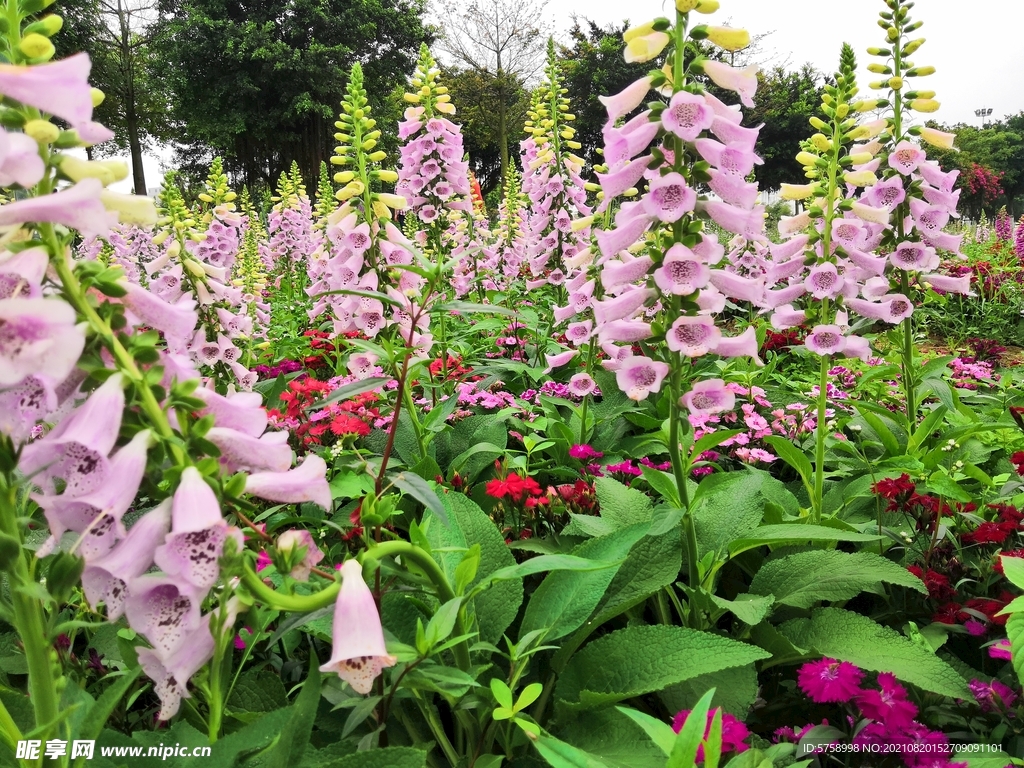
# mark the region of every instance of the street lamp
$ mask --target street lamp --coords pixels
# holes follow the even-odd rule
[[[992,108],[983,108],[975,110],[975,114],[981,121],[982,128],[984,128],[986,124],[986,119],[992,114],[993,110]]]

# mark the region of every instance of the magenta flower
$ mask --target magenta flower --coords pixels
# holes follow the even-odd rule
[[[798,684],[802,691],[815,703],[839,703],[851,700],[860,692],[860,683],[864,673],[851,663],[828,658],[824,658],[817,661],[807,663],[801,666],[798,672]]]
[[[1011,649],[1011,645],[1009,639],[1005,638],[990,646],[988,649],[990,657],[1008,661],[1012,660]]]
[[[609,230],[598,230],[597,239],[601,253],[607,258],[614,258],[620,251],[624,250],[637,241],[652,225],[651,216],[644,215],[644,208],[641,204],[637,204],[638,208],[631,209],[636,214],[621,221],[616,217],[616,228]]]
[[[165,721],[177,714],[182,698],[190,698],[187,688],[188,680],[212,659],[216,645],[211,625],[214,614],[209,612],[198,622],[198,626],[190,635],[188,642],[169,654],[162,654],[158,650],[142,648],[138,649],[138,661],[144,672],[154,683],[154,690],[160,699],[161,707],[157,716],[159,720]],[[223,632],[231,631],[236,619],[238,600],[233,598],[222,609],[225,615],[217,619],[222,622]]]
[[[65,379],[74,367],[84,347],[85,335],[76,325],[76,314],[70,305],[58,299],[40,298],[8,298],[0,301],[0,386],[16,384],[28,375],[41,374],[57,382]]]
[[[131,528],[123,540],[106,555],[87,564],[82,575],[83,591],[90,606],[95,610],[101,602],[105,604],[108,621],[114,621],[122,615],[128,594],[128,585],[151,567],[156,548],[162,544],[170,527],[171,513],[171,500],[166,500],[160,505],[143,515]]]
[[[661,123],[665,129],[686,141],[694,141],[701,132],[711,127],[715,117],[713,110],[707,104],[703,96],[685,91],[681,91],[673,95],[668,105],[661,114]]]
[[[790,304],[785,304],[776,308],[770,319],[770,323],[775,330],[780,331],[799,326],[805,322],[807,313],[802,310],[797,310]]]
[[[908,176],[913,172],[918,169],[919,165],[926,160],[926,153],[916,145],[908,141],[902,141],[895,147],[893,152],[888,157],[888,165],[904,176]]]
[[[907,692],[896,680],[892,673],[879,673],[878,678],[879,690],[866,689],[856,694],[855,701],[863,716],[879,722],[892,729],[903,729],[909,727],[918,713],[917,707],[907,699]]]
[[[202,600],[192,584],[175,577],[158,574],[138,576],[128,584],[128,593],[124,608],[130,626],[145,636],[157,653],[165,658],[187,643],[200,625],[200,607]]]
[[[727,387],[726,383],[720,379],[707,379],[696,382],[690,391],[683,395],[680,404],[693,414],[711,414],[730,411],[735,407],[735,393]]]
[[[587,373],[579,373],[571,377],[568,385],[571,393],[578,397],[583,397],[594,392],[596,388],[596,384],[593,378]]]
[[[805,346],[817,355],[824,355],[840,354],[846,347],[846,339],[840,327],[836,325],[817,325],[805,339]]]
[[[164,544],[155,551],[154,561],[163,571],[195,587],[197,591],[211,588],[219,576],[219,562],[225,542],[229,537],[235,539],[240,550],[243,544],[242,532],[228,525],[222,516],[219,501],[207,482],[195,467],[188,467],[182,471],[180,483],[173,496],[172,509],[172,529]]]
[[[599,212],[605,210],[615,198],[622,194],[627,190],[636,186],[648,168],[651,158],[650,154],[632,160],[612,172],[605,174],[596,174],[604,194],[604,199],[598,209]]]
[[[570,447],[569,452],[570,457],[582,461],[590,461],[594,459],[602,458],[604,454],[594,449],[592,446],[583,444],[575,444]]]
[[[280,534],[274,546],[282,556],[294,563],[289,574],[291,578],[301,581],[308,581],[311,571],[326,555],[318,548],[309,531],[302,529],[291,529]],[[297,561],[298,551],[302,551],[302,561]]]
[[[118,223],[118,213],[108,212],[100,198],[103,187],[98,179],[86,178],[69,188],[53,194],[10,202],[0,206],[0,226],[29,223],[54,223],[78,230],[84,237],[103,236]]]
[[[632,356],[622,360],[616,373],[616,379],[619,387],[631,400],[640,401],[646,399],[651,392],[658,392],[665,377],[669,371],[669,366],[665,363],[657,361],[641,356]]]
[[[1010,688],[995,678],[988,683],[975,679],[969,683],[969,687],[976,700],[984,712],[1001,712],[1010,709],[1018,697]]]
[[[735,752],[740,753],[750,749],[745,740],[750,736],[750,732],[746,725],[731,714],[723,711],[721,719],[721,752]],[[677,734],[681,732],[692,710],[683,710],[676,714],[673,720],[672,729]],[[719,710],[717,708],[707,712],[706,727],[702,738],[706,740],[710,734],[713,719]],[[695,760],[699,763],[704,761],[703,746],[699,746]]]
[[[654,280],[659,289],[665,294],[678,295],[688,295],[707,285],[710,275],[710,269],[698,260],[693,252],[683,244],[677,242],[667,252],[661,266],[654,273]]]
[[[623,291],[619,296],[602,300],[593,300],[592,307],[595,321],[599,327],[612,321],[626,318],[632,315],[644,305],[646,301],[656,295],[654,291],[643,288],[636,288],[630,287]]]
[[[642,202],[645,212],[661,221],[667,223],[678,221],[684,214],[693,210],[696,202],[696,193],[689,187],[681,174],[672,172],[650,181],[648,192],[643,198]]]
[[[246,480],[245,493],[268,500],[284,503],[294,503],[311,502],[329,511],[332,509],[332,495],[326,480],[326,463],[321,457],[310,453],[297,468],[281,472],[261,472],[250,474]]]
[[[362,578],[362,566],[355,559],[346,561],[341,568],[342,582],[334,610],[332,641],[332,654],[330,660],[319,668],[321,672],[337,674],[357,692],[364,695],[370,693],[373,682],[383,669],[394,666],[398,659],[387,653],[380,619],[373,595]]]
[[[93,108],[91,90],[88,80],[91,64],[87,53],[80,53],[55,62],[30,66],[0,65],[0,94],[63,119],[74,127],[91,120]]]
[[[673,323],[666,335],[666,344],[670,350],[691,358],[701,356],[715,350],[722,338],[722,334],[719,328],[708,318],[704,316],[680,316]]]
[[[56,492],[55,479],[64,480],[64,495],[70,498],[87,494],[99,488],[109,475],[108,455],[115,444],[121,424],[121,418],[125,403],[121,374],[114,374],[80,406],[62,419],[60,423],[42,439],[26,446],[22,452],[19,467],[23,473],[32,477],[35,483],[51,494]]]

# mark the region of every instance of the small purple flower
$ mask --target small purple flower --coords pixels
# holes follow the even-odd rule
[[[1005,711],[1011,708],[1018,697],[1010,688],[995,678],[990,682],[986,683],[976,678],[969,683],[969,687],[976,700],[984,712]]]

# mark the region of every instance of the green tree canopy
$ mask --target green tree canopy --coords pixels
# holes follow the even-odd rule
[[[361,62],[373,111],[387,113],[395,83],[403,83],[413,67],[420,44],[430,39],[423,21],[424,0],[160,0],[161,17],[156,28],[160,52],[155,71],[167,80],[174,95],[172,114],[180,129],[184,154],[200,157],[206,147],[224,155],[226,169],[249,185],[269,185],[296,160],[305,178],[315,178],[320,162],[327,159],[334,144],[334,121],[352,63]]]

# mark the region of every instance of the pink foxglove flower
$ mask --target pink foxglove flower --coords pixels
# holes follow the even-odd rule
[[[888,156],[888,165],[904,176],[908,176],[918,169],[919,165],[926,160],[926,153],[910,141],[901,141]]]
[[[28,223],[54,223],[78,230],[85,237],[106,235],[110,228],[118,223],[118,214],[107,210],[100,198],[103,187],[98,179],[86,178],[69,188],[53,194],[10,202],[0,206],[0,226]]]
[[[836,325],[817,325],[805,339],[805,344],[810,351],[822,356],[842,353],[846,346],[846,339],[841,328]]]
[[[940,259],[934,250],[921,243],[910,241],[905,241],[898,244],[895,250],[889,255],[889,261],[898,269],[910,271],[931,271],[938,267]]]
[[[750,357],[759,366],[763,366],[763,362],[758,358],[758,345],[755,328],[751,324],[742,333],[736,336],[722,336],[714,352],[721,357]]]
[[[733,410],[735,403],[735,393],[727,387],[725,382],[720,379],[707,379],[696,382],[690,391],[683,395],[681,399],[681,405],[694,414],[711,414]]]
[[[954,277],[938,274],[926,274],[921,276],[921,280],[935,289],[947,293],[954,293],[964,295],[970,295],[970,275],[966,275],[959,277]]]
[[[203,616],[195,630],[190,634],[189,641],[170,654],[162,654],[158,650],[142,648],[138,649],[138,660],[145,673],[154,683],[154,689],[160,699],[161,707],[157,715],[158,720],[166,721],[178,713],[182,698],[190,698],[187,688],[188,680],[213,658],[216,645],[212,630],[214,620],[222,622],[223,632],[231,631],[237,615],[238,601],[233,597],[222,609],[224,616],[215,616],[214,612]]]
[[[200,387],[194,392],[194,396],[204,401],[207,406],[199,413],[213,416],[217,427],[239,431],[252,437],[258,437],[264,433],[268,422],[266,411],[262,405],[262,396],[257,393],[247,392],[237,392],[227,397],[220,395],[208,388]]]
[[[647,289],[630,287],[625,290],[619,296],[602,300],[593,300],[592,305],[594,318],[599,328],[603,325],[612,321],[628,318],[644,306],[647,300],[653,297],[654,292]]]
[[[73,127],[91,120],[93,108],[91,89],[88,80],[91,64],[89,57],[86,53],[80,53],[59,61],[31,66],[0,65],[0,94],[58,117],[70,123]]]
[[[193,585],[181,579],[161,574],[150,574],[137,577],[128,584],[128,596],[125,602],[125,614],[131,627],[145,636],[158,654],[163,657],[169,656],[184,645],[188,645],[193,635],[200,625],[200,609],[202,598]]]
[[[948,212],[943,208],[929,205],[926,201],[911,197],[909,203],[912,217],[916,228],[926,238],[939,235],[948,222],[950,217]]]
[[[221,453],[220,462],[226,472],[233,473],[240,470],[251,471],[286,471],[292,464],[292,449],[287,443],[288,435],[286,431],[268,432],[257,438],[238,430],[218,426],[210,429],[205,438],[218,447]]]
[[[710,269],[698,259],[695,253],[681,243],[676,243],[667,252],[661,266],[654,273],[655,284],[664,294],[681,295],[689,295],[708,284],[710,276]]]
[[[16,254],[0,253],[0,299],[23,298],[39,298],[41,294],[41,283],[49,262],[48,252],[43,247],[34,247]]]
[[[648,193],[644,196],[642,203],[647,214],[663,222],[668,223],[678,221],[684,214],[693,210],[696,202],[696,192],[689,187],[681,174],[672,172],[656,178],[650,182]]]
[[[70,498],[66,493],[58,496],[33,495],[33,499],[43,510],[52,535],[42,549],[51,548],[59,544],[61,536],[68,530],[81,534],[75,548],[89,562],[106,554],[125,533],[121,519],[134,501],[144,474],[148,450],[153,439],[150,430],[142,430],[126,445],[118,450],[110,461],[109,479],[90,493]]]
[[[694,146],[702,157],[714,167],[726,174],[744,177],[751,173],[755,164],[759,164],[763,161],[751,150],[741,145],[726,145],[712,139],[703,138],[695,141]]]
[[[715,350],[722,338],[721,330],[715,325],[711,319],[704,316],[679,316],[666,333],[666,344],[669,350],[680,353],[687,357],[696,357],[704,355]]]
[[[749,108],[755,107],[753,97],[756,92],[758,67],[754,64],[741,69],[737,69],[725,64],[711,60],[705,60],[701,64],[705,74],[717,85],[724,89],[732,91],[738,94],[743,105]]]
[[[22,133],[10,133],[0,130],[0,186],[7,187],[16,184],[26,188],[32,187],[41,180],[45,172],[45,166],[39,154],[39,146],[35,140]]]
[[[198,315],[195,309],[195,301],[190,298],[183,298],[174,303],[170,303],[146,289],[127,280],[123,280],[119,284],[128,292],[121,299],[122,304],[142,323],[163,332],[171,349],[183,349],[194,335],[198,321]]]
[[[44,419],[57,408],[57,396],[51,378],[41,375],[31,375],[10,387],[0,388],[0,434],[5,434],[17,445],[29,439],[36,425]]]
[[[899,323],[913,314],[913,305],[908,298],[900,294],[884,296],[877,303],[854,298],[847,299],[846,303],[849,308],[861,316],[893,324]]]
[[[772,326],[775,330],[780,331],[799,326],[805,322],[806,318],[806,312],[802,310],[797,310],[790,304],[786,304],[776,308],[770,320]]]
[[[601,282],[604,289],[609,291],[627,284],[633,283],[644,277],[653,263],[651,257],[646,255],[626,260],[614,260],[604,262],[601,273]]]
[[[114,374],[80,406],[68,415],[44,438],[25,446],[18,467],[47,493],[56,493],[54,481],[58,479],[65,481],[64,495],[70,498],[90,493],[100,487],[109,478],[109,463],[107,458],[117,439],[125,403],[122,375]]]
[[[870,206],[881,208],[891,211],[905,200],[906,195],[901,178],[897,175],[887,179],[881,180],[867,189],[863,195],[863,200]]]
[[[804,282],[804,286],[811,295],[817,299],[832,298],[838,296],[844,285],[844,278],[840,276],[834,264],[827,262],[815,266],[810,269],[807,277]]]
[[[275,544],[277,551],[286,557],[290,557],[294,563],[289,575],[294,579],[301,581],[307,581],[313,568],[324,558],[324,553],[318,548],[309,531],[302,529],[292,529],[284,532],[279,535]],[[299,549],[304,549],[302,560],[296,562]]]
[[[665,363],[640,356],[633,356],[622,360],[616,373],[617,385],[631,400],[640,401],[646,399],[650,393],[660,391],[662,383],[669,371],[669,366]]]
[[[394,666],[398,659],[387,653],[380,619],[373,595],[363,579],[361,565],[355,559],[346,561],[341,568],[342,584],[336,603],[333,620],[332,655],[329,661],[320,667],[320,672],[337,674],[357,692],[364,695],[370,693],[373,682],[383,669]]]
[[[125,602],[128,596],[128,585],[151,568],[156,548],[161,545],[170,527],[172,502],[168,499],[142,516],[128,531],[124,539],[106,555],[87,564],[82,575],[82,583],[85,596],[90,606],[95,610],[101,602],[105,604],[108,621],[114,621],[123,614]]]
[[[596,384],[593,378],[587,373],[579,373],[571,377],[568,386],[571,393],[577,397],[583,397],[593,393],[596,388]]]
[[[648,76],[640,79],[627,86],[624,90],[612,96],[599,96],[599,101],[606,107],[609,122],[614,124],[615,121],[631,112],[642,104],[651,88],[652,78]]]
[[[222,516],[220,505],[212,489],[195,467],[188,467],[182,471],[180,483],[173,496],[172,509],[172,529],[164,544],[156,550],[154,557],[157,566],[171,576],[194,587],[196,592],[201,593],[213,586],[219,575],[219,562],[225,542],[229,537],[234,538],[240,549],[243,544],[242,533],[236,528],[230,528]]]
[[[299,467],[283,472],[259,472],[248,475],[246,479],[245,493],[268,500],[283,503],[293,503],[312,502],[329,511],[333,508],[331,492],[325,477],[327,469],[325,461],[315,454],[308,454]]]
[[[681,91],[673,95],[668,105],[661,114],[661,123],[665,129],[686,141],[694,141],[701,132],[711,127],[715,117],[714,112],[709,106],[702,95]]]
[[[650,338],[653,334],[653,330],[650,324],[639,320],[615,320],[601,326],[600,335],[605,342],[624,342],[633,343]]]
[[[27,298],[9,298],[0,301],[0,386],[15,384],[30,374],[40,374],[56,381],[64,380],[74,367],[84,347],[84,333],[75,326],[76,316],[71,306],[59,299]]]

